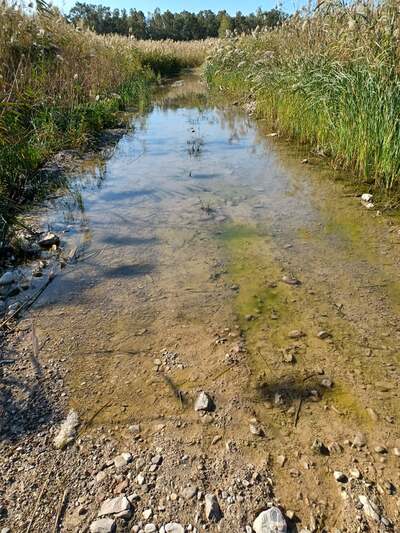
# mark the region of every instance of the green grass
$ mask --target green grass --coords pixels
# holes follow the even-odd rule
[[[233,37],[216,50],[207,63],[205,73],[209,85],[235,98],[251,99],[256,102],[256,113],[270,122],[271,128],[313,146],[320,153],[331,157],[335,164],[350,170],[368,184],[378,189],[399,190],[400,180],[400,75],[398,70],[399,54],[398,30],[400,26],[400,15],[392,2],[382,2],[379,8],[367,10],[362,18],[358,18],[359,1],[352,5],[295,17],[276,31],[241,38]],[[349,32],[349,24],[355,20],[359,28],[357,32]],[[382,26],[385,19],[389,26]]]

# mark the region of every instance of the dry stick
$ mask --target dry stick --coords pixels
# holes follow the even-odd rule
[[[29,523],[27,528],[26,533],[29,533],[33,524],[38,507],[43,496],[45,490],[49,482],[52,473],[54,468],[54,464],[53,466],[49,472],[48,476],[36,501],[36,503]]]
[[[53,533],[57,533],[61,516],[65,503],[66,499],[68,495],[69,491],[68,489],[65,489],[59,503],[57,514],[53,531]]]
[[[84,423],[77,434],[77,436],[81,435],[81,434],[85,428],[86,429],[100,413],[104,409],[112,404],[112,401],[110,400],[107,402],[98,409],[89,419],[89,420]]]
[[[297,424],[301,408],[303,400],[303,398],[302,396],[299,400],[295,415],[293,424],[295,428],[297,425]]]
[[[23,310],[26,310],[30,308],[40,296],[55,277],[55,273],[51,272],[46,282],[36,293],[30,300],[21,304],[7,319],[3,320],[0,324],[0,329],[6,325]]]

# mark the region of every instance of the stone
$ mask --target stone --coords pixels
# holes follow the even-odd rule
[[[281,455],[277,456],[277,462],[279,466],[283,467],[286,462],[286,457],[284,455]]]
[[[334,471],[333,474],[336,481],[342,483],[347,483],[348,479],[346,475],[343,472],[339,471]]]
[[[289,285],[296,286],[300,285],[301,283],[299,280],[293,277],[284,275],[281,280],[285,283]]]
[[[172,522],[171,522],[165,525],[165,532],[168,533],[184,533],[184,528],[181,524]]]
[[[98,511],[98,516],[101,516],[120,513],[124,511],[130,510],[131,505],[128,499],[124,496],[118,496],[118,497],[106,500],[102,503],[99,513]]]
[[[358,448],[362,448],[363,447],[367,444],[367,440],[365,434],[364,434],[360,432],[355,435],[355,436],[352,443],[354,447]]]
[[[152,457],[151,461],[153,465],[160,465],[162,463],[163,459],[164,458],[160,455],[156,455]]]
[[[333,382],[328,378],[324,378],[321,382],[321,386],[323,386],[325,388],[331,389],[333,386]]]
[[[147,533],[153,533],[157,531],[157,527],[154,524],[150,523],[151,524],[146,524],[146,526],[144,528],[144,532]]]
[[[324,340],[331,337],[331,334],[328,332],[324,330],[322,330],[317,333],[317,337],[322,340]]]
[[[374,449],[375,452],[381,454],[385,454],[387,453],[387,449],[385,447],[381,446],[376,446]]]
[[[363,507],[364,514],[368,517],[372,519],[377,522],[381,521],[380,520],[379,510],[377,506],[372,502],[364,495],[359,495],[359,500]]]
[[[142,514],[143,518],[146,520],[147,520],[151,517],[153,513],[152,509],[145,509]]]
[[[132,461],[133,457],[132,456],[129,452],[126,452],[121,454],[114,458],[114,464],[116,468],[122,468]]]
[[[212,410],[214,406],[213,400],[211,398],[206,392],[202,391],[203,392],[200,392],[196,400],[195,405],[194,407],[195,411],[212,411]]]
[[[305,333],[300,330],[292,330],[288,333],[288,337],[291,339],[299,339],[304,337],[305,335]]]
[[[185,500],[189,500],[195,497],[197,493],[197,487],[193,486],[194,485],[189,485],[189,486],[184,488],[181,492],[182,496]]]
[[[358,469],[354,468],[355,469],[351,469],[350,472],[351,477],[355,479],[360,479],[361,477],[361,473]]]
[[[115,530],[115,525],[116,525],[114,520],[110,518],[103,518],[93,522],[90,526],[90,533],[113,533]]]
[[[317,439],[315,439],[312,444],[311,447],[311,448],[313,451],[322,455],[329,455],[329,450],[325,445],[324,443]]]
[[[259,424],[254,418],[253,420],[251,420],[249,425],[250,433],[253,435],[261,437],[264,436],[264,432],[262,428]]]
[[[278,507],[272,507],[267,510],[260,513],[255,520],[253,524],[253,529],[255,533],[269,533],[273,531],[277,533],[287,533],[287,526],[286,521]]]
[[[0,278],[0,285],[2,286],[11,285],[15,280],[15,276],[13,272],[9,271],[7,272],[5,272]]]
[[[392,449],[392,452],[395,456],[400,457],[400,448],[396,447]]]
[[[217,522],[221,519],[223,515],[221,510],[217,499],[215,495],[211,494],[205,494],[205,509],[206,519]]]
[[[48,248],[54,245],[58,245],[60,242],[60,240],[58,236],[51,232],[47,232],[38,242],[39,246],[43,248]]]
[[[373,198],[373,195],[369,193],[363,193],[361,196],[361,200],[364,202],[371,202]]]

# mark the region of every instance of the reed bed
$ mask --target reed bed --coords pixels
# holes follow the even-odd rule
[[[235,97],[254,100],[256,104],[256,113],[270,121],[271,127],[313,146],[319,154],[330,156],[335,164],[349,169],[372,187],[379,189],[400,189],[400,78],[399,64],[400,45],[400,7],[397,1],[387,0],[378,3],[372,0],[354,1],[346,5],[342,2],[324,0],[317,8],[297,13],[275,29],[256,32],[247,36],[231,35],[217,46],[207,62],[205,72],[209,84]]]

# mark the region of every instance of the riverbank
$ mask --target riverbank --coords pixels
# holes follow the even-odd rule
[[[58,150],[86,148],[95,134],[106,128],[119,126],[123,121],[122,111],[129,107],[139,109],[149,101],[152,89],[159,76],[176,74],[180,69],[198,65],[203,61],[208,43],[187,43],[181,47],[171,42],[145,43],[118,36],[100,36],[67,23],[56,10],[40,12],[35,16],[2,3],[0,7],[0,82],[0,248],[4,245],[8,231],[23,204],[35,200],[57,188],[58,184],[43,180],[44,174],[38,170]]]
[[[256,32],[250,36],[232,36],[226,39],[213,51],[206,66],[206,76],[209,84],[228,98],[245,103],[258,117],[266,119],[273,133],[292,138],[310,146],[311,156],[319,158],[330,158],[334,167],[347,169],[358,180],[374,191],[398,193],[400,169],[400,132],[398,114],[400,99],[400,78],[398,74],[400,21],[397,2],[387,0],[378,4],[355,1],[345,6],[329,2],[320,2],[318,8],[309,12],[303,12],[291,17],[275,30]]]

